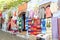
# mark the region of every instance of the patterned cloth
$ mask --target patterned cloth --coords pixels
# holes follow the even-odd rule
[[[16,22],[16,20],[11,19],[11,29],[14,30],[18,30]]]
[[[56,17],[53,17],[52,20],[52,37],[53,39],[51,40],[57,40],[58,38],[58,26],[57,22],[58,22]]]
[[[46,20],[45,19],[41,19],[41,24],[42,34],[46,34]]]
[[[19,25],[18,29],[21,30],[23,29],[23,21],[22,17],[18,17],[17,21],[18,27]]]

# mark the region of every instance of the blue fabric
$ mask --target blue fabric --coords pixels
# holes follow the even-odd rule
[[[45,27],[46,22],[45,19],[42,19],[41,22],[42,27]]]
[[[45,23],[46,25],[46,21],[47,20],[43,19],[41,21],[41,27],[42,31],[40,31],[44,34],[46,34],[46,28]]]
[[[26,30],[28,30],[28,18],[26,18],[25,21]],[[26,25],[27,25],[27,26],[26,27]]]

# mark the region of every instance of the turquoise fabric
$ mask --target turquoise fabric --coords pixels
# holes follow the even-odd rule
[[[23,30],[23,18],[22,17],[18,17],[17,22],[18,20],[18,27],[19,25],[18,29],[20,30]]]

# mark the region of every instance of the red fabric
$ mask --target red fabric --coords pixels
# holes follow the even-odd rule
[[[60,40],[60,18],[58,18],[58,40]]]
[[[11,31],[11,22],[8,22],[8,30]]]
[[[32,30],[28,32],[32,35],[36,35],[40,33],[41,33],[41,28],[40,23],[40,19],[36,19],[35,18],[31,19],[33,20],[33,23],[34,24],[30,23],[31,22],[32,22],[31,20],[30,22],[29,23],[32,24],[30,28],[29,26],[29,29]]]
[[[2,13],[0,11],[0,17],[2,17]]]

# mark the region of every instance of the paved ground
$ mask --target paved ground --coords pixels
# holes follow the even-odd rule
[[[11,34],[4,32],[0,30],[0,40],[26,40],[23,38],[21,38]]]
[[[4,32],[0,30],[0,40],[26,40],[26,39],[19,37],[16,36],[12,34],[5,32]],[[21,32],[23,33],[19,33],[25,35],[27,33],[25,32]],[[49,36],[52,36],[50,33],[52,33],[50,31],[47,33],[51,35]],[[51,39],[49,40],[52,40],[52,37],[49,38]],[[30,38],[30,40],[34,40],[32,39]],[[35,40],[35,38],[33,39]],[[50,28],[50,30],[51,30],[51,29]],[[33,37],[32,36],[32,38],[33,38]]]

